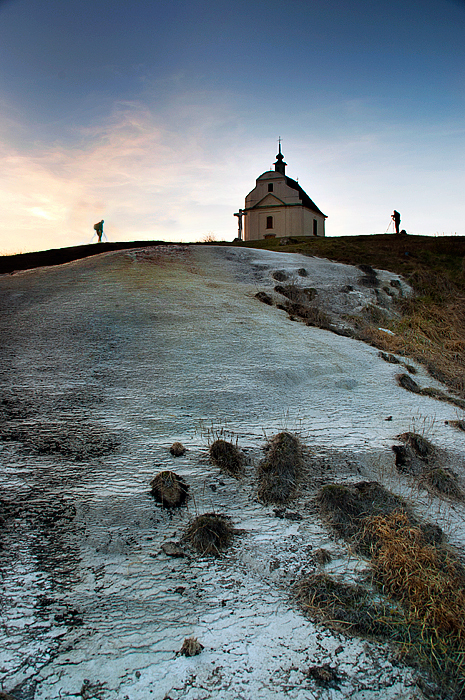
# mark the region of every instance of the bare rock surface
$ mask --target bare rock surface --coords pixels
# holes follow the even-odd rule
[[[423,432],[452,462],[459,479],[463,479],[464,444],[462,434],[443,423],[463,418],[451,405],[406,391],[394,381],[398,369],[361,342],[291,321],[285,312],[254,297],[261,290],[277,301],[276,283],[313,289],[334,323],[372,303],[383,304],[389,314],[389,296],[381,287],[408,294],[408,287],[392,273],[368,271],[315,258],[239,248],[178,245],[107,253],[53,268],[41,268],[0,277],[0,419],[2,469],[0,503],[0,555],[3,609],[0,636],[0,688],[20,700],[85,697],[113,700],[181,699],[266,700],[422,698],[416,671],[403,664],[389,644],[339,634],[304,617],[288,594],[297,577],[321,569],[350,581],[358,581],[366,564],[333,536],[317,515],[313,497],[322,483],[375,479],[412,501],[415,508],[443,527],[452,544],[460,549],[465,542],[464,506],[437,500],[396,469],[392,446],[402,432]],[[257,501],[255,468],[262,458],[266,439],[283,430],[298,433],[304,445],[304,478],[292,503],[280,511]],[[230,517],[237,534],[221,557],[167,555],[196,514],[219,512]],[[156,504],[149,491],[154,473],[175,469],[189,485],[192,499],[175,513]],[[209,458],[208,447],[218,436],[236,441],[246,457],[241,480],[225,475]],[[202,653],[191,657],[177,654],[185,638],[201,639]],[[175,440],[183,443],[187,452],[174,458],[168,450]],[[421,366],[415,380],[425,378]]]

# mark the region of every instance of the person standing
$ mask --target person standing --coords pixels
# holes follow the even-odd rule
[[[98,238],[98,243],[102,242],[104,220],[101,220],[101,221],[95,224],[94,225],[94,230],[96,231]]]
[[[395,210],[391,216],[392,220],[394,221],[395,229],[396,234],[399,234],[401,215],[400,217],[400,213]]]

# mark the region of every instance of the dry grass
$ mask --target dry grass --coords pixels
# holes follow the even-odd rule
[[[405,652],[422,660],[437,679],[448,698],[464,698],[465,689],[465,576],[462,566],[443,544],[442,531],[435,525],[418,521],[407,503],[375,482],[363,482],[352,486],[333,484],[327,485],[319,492],[318,501],[322,514],[337,533],[370,559],[374,580],[391,600],[402,605],[404,614],[392,607],[391,603],[373,603],[366,590],[346,586],[322,574],[305,579],[298,585],[297,594],[300,602],[311,615],[335,626],[360,634],[382,635],[401,642]],[[407,433],[402,438],[427,458],[436,452],[429,442],[413,433]],[[430,467],[427,473],[431,474],[438,470]],[[453,481],[447,480],[449,491]]]
[[[218,466],[223,471],[231,476],[238,478],[243,474],[244,458],[242,453],[234,443],[221,439],[217,439],[210,445],[209,452],[212,462]]]
[[[464,495],[459,485],[458,478],[455,473],[448,469],[440,467],[436,467],[427,471],[421,480],[422,485],[433,494],[442,497],[458,500],[462,500]]]
[[[428,541],[435,542],[442,540],[442,531],[437,527],[426,524],[419,524],[409,505],[405,500],[389,491],[377,482],[360,482],[355,484],[328,484],[321,489],[317,496],[317,502],[323,517],[337,534],[351,544],[358,552],[368,555],[371,551],[373,543],[363,525],[367,517],[384,516],[401,511],[407,514],[410,520],[422,528],[425,537]]]
[[[235,530],[231,523],[231,519],[224,515],[213,513],[206,513],[195,518],[189,526],[183,538],[187,542],[202,555],[210,555],[219,556],[222,550],[229,546],[234,536]]]
[[[187,657],[191,657],[200,654],[204,647],[198,640],[196,637],[190,637],[184,639],[182,646],[178,653]]]
[[[420,528],[412,524],[407,515],[401,511],[385,516],[374,516],[365,520],[364,528],[373,544],[371,564],[376,578],[387,593],[404,606],[410,622],[414,632],[412,643],[415,650],[429,665],[453,697],[462,698],[465,691],[465,581],[457,562],[441,548],[427,542]]]
[[[392,605],[385,603],[373,602],[373,593],[362,587],[343,583],[326,574],[320,573],[303,578],[294,588],[294,594],[301,607],[311,617],[326,623],[338,630],[360,635],[387,638],[392,640],[400,637],[397,632],[399,625],[405,622],[402,612]]]
[[[288,432],[281,432],[271,438],[266,448],[267,452],[265,459],[261,462],[258,468],[258,499],[265,503],[284,503],[290,500],[295,495],[303,467],[302,446],[298,437]]]
[[[152,480],[150,484],[152,494],[157,502],[161,503],[162,507],[171,508],[178,507],[187,502],[189,487],[182,478],[172,471],[165,470],[157,474]]]

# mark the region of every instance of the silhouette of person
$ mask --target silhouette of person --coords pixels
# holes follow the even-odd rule
[[[104,220],[101,220],[101,221],[95,224],[94,225],[94,230],[96,231],[98,238],[98,243],[102,242],[103,230],[103,226]]]
[[[394,222],[395,226],[395,231],[397,234],[399,233],[400,223],[401,218],[400,213],[395,210],[391,216]]]

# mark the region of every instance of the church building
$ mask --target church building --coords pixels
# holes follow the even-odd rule
[[[265,172],[257,178],[255,187],[245,198],[245,209],[239,211],[244,218],[244,240],[257,240],[269,237],[311,236],[325,236],[325,220],[327,216],[323,214],[298,183],[285,174],[286,163],[281,152],[281,143],[279,143],[279,151],[276,157],[275,169]]]

